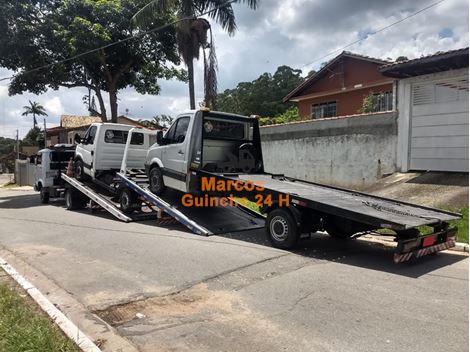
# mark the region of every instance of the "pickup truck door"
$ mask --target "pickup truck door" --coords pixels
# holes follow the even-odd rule
[[[187,148],[189,141],[186,137],[190,121],[190,116],[183,116],[178,118],[170,129],[165,137],[167,140],[167,144],[164,149],[162,155],[162,159],[164,167],[163,172],[164,183],[170,187],[186,192],[187,156]]]
[[[84,138],[82,144],[80,145],[84,168],[88,170],[90,174],[92,173],[93,163],[93,157],[94,143],[97,130],[97,126],[90,126],[86,133]]]

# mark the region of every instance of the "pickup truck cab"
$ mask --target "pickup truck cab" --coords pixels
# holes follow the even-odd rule
[[[145,165],[151,191],[157,195],[162,193],[167,187],[189,193],[197,193],[199,189],[199,182],[195,171],[199,170],[222,173],[264,173],[258,123],[256,118],[201,109],[197,111],[194,110],[179,114],[164,136],[162,132],[157,133],[157,143],[152,145],[147,154]]]
[[[74,141],[78,144],[76,148],[74,160],[74,166],[75,178],[82,180],[86,178],[99,179],[106,182],[106,180],[112,178],[115,172],[120,170],[122,160],[125,149],[129,131],[136,128],[129,125],[110,123],[93,123],[88,129],[83,139],[76,133]],[[149,134],[133,131],[128,151],[127,160],[127,164],[129,168],[137,168],[142,169],[150,143]]]

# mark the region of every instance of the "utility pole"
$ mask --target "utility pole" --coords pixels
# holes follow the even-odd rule
[[[47,144],[46,139],[47,135],[46,124],[46,119],[44,116],[44,148],[47,148]]]
[[[19,158],[19,132],[17,128],[16,133],[16,157],[14,165],[14,182],[16,185],[17,181],[17,161]]]
[[[16,133],[16,159],[19,159],[19,132],[17,128]]]

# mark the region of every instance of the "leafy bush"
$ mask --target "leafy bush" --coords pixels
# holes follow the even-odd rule
[[[370,92],[369,95],[364,98],[363,103],[361,109],[359,109],[358,113],[369,113],[376,112],[379,104],[380,95]]]
[[[294,106],[290,108],[285,112],[274,117],[261,117],[259,121],[261,126],[266,125],[278,124],[282,124],[291,122],[298,121],[301,119],[299,115],[299,111],[297,107]]]

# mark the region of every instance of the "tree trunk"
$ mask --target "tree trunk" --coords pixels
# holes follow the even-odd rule
[[[195,105],[195,99],[194,80],[194,70],[193,59],[190,59],[187,65],[188,67],[188,81],[189,91],[190,105],[190,109],[194,110],[196,108]]]
[[[105,106],[103,98],[101,94],[101,90],[98,88],[95,89],[95,94],[98,100],[100,108],[100,116],[103,122],[106,122],[107,120],[107,115]]]
[[[117,123],[118,111],[117,97],[117,93],[116,89],[114,85],[111,85],[110,88],[109,94],[109,98],[111,113],[111,122],[113,123]]]

